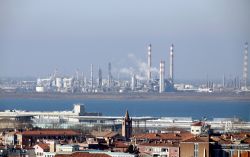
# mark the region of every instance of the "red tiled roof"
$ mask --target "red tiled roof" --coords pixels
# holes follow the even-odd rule
[[[50,148],[48,144],[43,143],[39,143],[38,146],[42,148],[44,150],[49,150]]]
[[[245,143],[250,144],[250,138],[247,138],[242,141]]]
[[[211,139],[213,141],[218,143],[219,144],[231,144],[232,142],[229,137],[229,139],[224,138],[221,136],[211,136],[210,140]]]
[[[0,149],[7,148],[5,146],[1,145],[0,148]]]
[[[232,142],[231,141],[220,139],[222,140],[218,141],[218,144],[232,144]]]
[[[202,126],[203,124],[203,122],[196,122],[191,125],[192,126]]]
[[[188,132],[189,133],[182,133],[178,134],[172,133],[161,133],[159,134],[155,133],[139,134],[134,136],[134,138],[141,139],[159,140],[181,140],[192,137],[194,136],[192,134]]]
[[[178,145],[177,144],[165,143],[142,143],[137,146],[147,146],[160,147],[178,147]]]
[[[221,137],[219,136],[211,136],[210,138],[213,142],[217,142],[221,140]]]
[[[114,143],[114,146],[117,148],[128,148],[130,146],[124,143],[125,142],[118,141]]]
[[[209,142],[209,138],[207,137],[194,137],[181,141],[184,142]]]
[[[67,154],[58,154],[54,156],[56,157],[111,157],[109,155],[100,153],[93,153],[79,152],[75,152],[77,153]]]
[[[91,134],[92,135],[96,137],[101,137],[112,138],[118,135],[118,133],[117,132],[109,131],[104,131],[100,132],[96,131],[92,131]]]
[[[243,139],[248,138],[250,137],[250,133],[248,132],[242,132],[240,133],[236,134],[238,133],[234,134],[232,134],[233,138],[239,139]]]
[[[47,135],[58,136],[56,135],[61,135],[74,136],[79,135],[79,133],[75,131],[71,130],[36,130],[32,131],[28,131],[20,132],[19,134],[31,136]]]

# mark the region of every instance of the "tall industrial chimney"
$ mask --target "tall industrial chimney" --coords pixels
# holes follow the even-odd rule
[[[109,61],[108,66],[108,87],[111,87],[112,81],[111,67],[111,63]]]
[[[131,90],[134,91],[136,87],[136,83],[137,85],[136,80],[137,82],[135,74],[133,74],[131,80]]]
[[[248,44],[246,41],[245,45],[244,56],[243,71],[243,76],[244,86],[243,90],[247,90],[247,86],[248,76]]]
[[[91,64],[91,91],[93,91],[93,64]]]
[[[98,87],[101,88],[102,86],[102,71],[100,67],[98,69]]]
[[[164,81],[165,77],[164,79],[165,73],[165,61],[161,61],[160,64],[160,72],[159,87],[159,91],[160,93],[165,92],[165,85]]]
[[[174,68],[173,70],[174,66],[173,63],[174,65],[173,61],[174,62],[173,60],[174,56],[173,51],[174,53],[174,45],[172,44],[170,48],[170,64],[169,79],[170,83],[173,84],[174,82],[174,70],[173,72]]]
[[[150,75],[152,75],[151,72],[152,61],[151,54],[151,44],[149,44],[148,49],[148,75],[147,73],[148,77],[148,82],[150,82],[152,76]]]

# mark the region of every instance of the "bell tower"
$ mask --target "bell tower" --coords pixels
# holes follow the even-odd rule
[[[125,137],[126,141],[127,140],[132,136],[132,118],[129,117],[129,114],[127,109],[123,122],[122,123],[122,136]]]

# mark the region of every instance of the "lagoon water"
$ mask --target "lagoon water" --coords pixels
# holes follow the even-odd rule
[[[55,111],[72,110],[73,104],[78,103],[85,104],[86,110],[88,112],[100,112],[107,116],[123,116],[127,108],[131,116],[144,116],[167,117],[191,117],[194,119],[200,119],[205,116],[209,119],[216,118],[238,117],[244,120],[250,121],[250,101],[225,101],[209,100],[191,101],[177,100],[173,101],[167,100],[101,100],[99,99],[95,100],[91,99],[87,100],[67,99],[21,99],[22,98],[14,99],[9,98],[7,99],[0,99],[0,111],[10,109],[24,110],[31,111]]]

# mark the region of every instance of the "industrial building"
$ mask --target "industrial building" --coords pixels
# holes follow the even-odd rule
[[[152,62],[154,54],[155,53],[152,48],[152,44],[147,44],[145,59],[142,59],[142,64],[145,65],[143,71],[135,70],[125,74],[128,75],[121,79],[113,70],[111,62],[108,62],[106,68],[107,74],[103,74],[103,68],[94,64],[90,64],[90,69],[88,77],[78,70],[76,70],[75,75],[71,76],[59,74],[57,70],[52,74],[47,77],[41,78],[37,78],[36,81],[22,81],[15,84],[14,81],[1,81],[0,88],[0,92],[32,92],[34,91],[38,93],[114,93],[136,93],[134,92],[143,93],[153,93],[176,92],[197,92],[212,93],[235,92],[233,93],[249,92],[248,81],[248,43],[246,42],[244,46],[243,55],[243,61],[242,76],[230,76],[223,74],[221,81],[214,81],[207,76],[207,79],[202,82],[196,83],[187,83],[176,81],[175,76],[175,58],[175,48],[174,44],[171,44],[168,52],[161,56],[162,60],[153,64]],[[164,63],[170,63],[167,65]],[[154,66],[160,64],[160,66]]]

